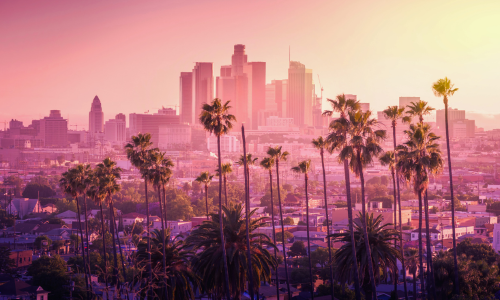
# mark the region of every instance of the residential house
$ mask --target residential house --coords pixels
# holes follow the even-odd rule
[[[44,290],[39,286],[33,286],[21,280],[17,279],[13,279],[1,285],[0,286],[0,300],[20,299],[25,300],[47,300],[49,292]]]
[[[39,203],[38,199],[18,198],[14,198],[16,199],[12,199],[11,203],[7,206],[7,211],[11,212],[14,215],[18,215],[21,219],[25,216],[31,213],[34,213],[41,212],[41,207]]]

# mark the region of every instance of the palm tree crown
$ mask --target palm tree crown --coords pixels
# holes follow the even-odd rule
[[[350,111],[356,111],[360,109],[360,105],[358,101],[351,99],[347,99],[345,95],[346,94],[338,94],[334,100],[330,99],[326,100],[331,104],[332,108],[332,110],[325,110],[323,113],[324,116],[332,116],[334,112],[336,112],[340,113],[340,118],[345,118],[346,114]]]
[[[413,117],[418,117],[419,119],[419,123],[423,123],[423,119],[425,115],[429,115],[433,110],[436,110],[433,108],[428,106],[428,103],[422,100],[420,100],[416,102],[411,102],[411,104],[407,106],[407,110],[408,109],[406,113],[408,115],[404,118],[404,122],[410,123]]]
[[[220,136],[228,133],[233,126],[232,122],[236,121],[236,117],[228,112],[231,107],[229,106],[230,100],[223,104],[220,99],[217,98],[213,100],[211,104],[205,103],[202,108],[202,112],[200,115],[200,122],[208,132],[215,134],[216,136]]]
[[[437,81],[432,85],[432,89],[436,97],[443,97],[443,101],[447,106],[448,102],[448,98],[453,95],[457,90],[458,92],[458,88],[454,88],[454,84],[452,84],[450,80],[446,77],[442,79],[440,79]]]

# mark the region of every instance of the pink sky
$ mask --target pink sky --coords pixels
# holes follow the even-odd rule
[[[229,64],[234,44],[245,43],[249,61],[267,61],[267,81],[287,78],[288,48],[290,44],[292,59],[303,63],[314,72],[315,84],[319,73],[326,98],[343,92],[354,94],[377,110],[396,104],[399,96],[418,96],[440,109],[443,102],[433,96],[430,87],[433,81],[448,75],[460,90],[451,101],[452,107],[486,113],[500,113],[500,89],[496,89],[500,79],[500,1],[334,1],[330,0],[300,1],[293,0],[239,1],[214,0],[210,1],[170,0],[124,1],[0,1],[0,121],[17,118],[29,123],[31,119],[46,116],[50,109],[60,109],[65,117],[70,117],[70,124],[88,128],[88,113],[93,97],[97,94],[101,100],[106,120],[118,113],[153,111],[163,106],[178,105],[178,76],[181,71],[190,71],[197,60],[214,62],[215,76],[222,64]]]

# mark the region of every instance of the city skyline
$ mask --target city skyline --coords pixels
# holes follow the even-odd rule
[[[475,5],[464,2],[443,2],[436,6],[432,2],[402,3],[391,1],[382,3],[358,2],[354,3],[320,2],[306,6],[299,2],[270,2],[263,11],[264,2],[234,4],[223,0],[210,4],[189,2],[167,4],[154,1],[146,5],[127,4],[119,6],[94,2],[82,4],[53,1],[42,7],[37,4],[2,3],[0,37],[8,46],[0,50],[0,61],[3,66],[0,77],[3,83],[0,93],[4,108],[0,115],[1,122],[15,118],[27,123],[31,120],[43,118],[45,110],[60,110],[63,117],[69,119],[69,124],[88,129],[86,112],[93,96],[98,95],[102,102],[105,121],[120,113],[140,113],[179,105],[179,73],[191,70],[195,61],[213,62],[214,77],[222,65],[227,65],[234,44],[245,44],[252,61],[266,61],[266,83],[287,78],[289,45],[291,49],[291,60],[298,61],[313,70],[313,82],[320,76],[325,98],[331,98],[340,93],[357,94],[360,101],[370,103],[374,112],[395,104],[400,96],[420,97],[434,107],[442,108],[442,100],[433,96],[429,86],[437,78],[448,75],[462,90],[449,105],[453,108],[495,114],[500,112],[496,105],[491,106],[500,95],[493,87],[500,65],[494,58],[500,47],[499,18],[495,18],[499,3],[493,1]],[[200,18],[189,28],[178,27],[182,15]],[[251,20],[256,16],[263,20],[256,24]],[[221,12],[213,8],[218,5],[225,7]],[[23,103],[23,111],[19,111],[17,103]],[[302,15],[306,18],[301,22],[295,21]],[[234,26],[220,26],[231,22]],[[204,27],[204,21],[213,25]]]

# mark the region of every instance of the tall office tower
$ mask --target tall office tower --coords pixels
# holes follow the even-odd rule
[[[239,44],[235,45],[234,46],[234,53],[232,56],[231,64],[232,70],[232,75],[235,76],[242,75],[244,71],[243,69],[245,64],[247,63],[247,56],[245,53],[245,45]]]
[[[180,77],[180,89],[179,93],[180,99],[179,103],[180,105],[180,119],[182,123],[187,123],[192,124],[195,122],[192,118],[193,114],[192,109],[193,111],[193,82],[192,80],[193,76],[193,72],[181,72]]]
[[[448,108],[448,117],[449,125],[453,123],[455,121],[461,120],[465,120],[465,110],[460,110],[456,109]],[[446,122],[445,117],[445,110],[443,109],[439,109],[441,110],[436,110],[436,123],[437,127],[441,130],[445,130],[445,126]]]
[[[160,132],[160,128],[164,127],[175,126],[180,124],[180,116],[176,114],[176,110],[169,108],[163,108],[159,110],[158,109],[158,113],[152,114],[137,114],[135,113],[129,114],[129,135],[136,135],[139,133],[151,133],[151,142],[153,143],[153,147],[159,147]]]
[[[191,111],[191,116],[192,124],[199,124],[199,116],[201,112],[202,106],[205,103],[210,103],[213,99],[213,63],[205,62],[197,62],[192,72],[192,89],[193,107]]]
[[[97,95],[96,95],[93,100],[89,114],[89,135],[91,136],[95,134],[95,133],[99,133],[104,131],[104,117],[102,109],[100,100]]]
[[[344,94],[345,99],[348,100],[357,100],[357,95],[349,94]]]
[[[287,117],[294,119],[294,124],[298,126],[313,126],[312,118],[313,93],[312,70],[306,69],[304,65],[299,62],[291,61],[288,71]]]
[[[107,121],[104,126],[105,139],[110,142],[118,143],[122,143],[127,140],[126,133],[126,118],[124,114],[120,113],[115,116],[115,119],[111,119]]]
[[[63,119],[59,110],[51,110],[49,117],[44,117],[46,118],[40,120],[40,135],[44,142],[46,147],[66,147],[68,144],[68,123],[66,119]]]
[[[256,130],[258,129],[258,115],[259,111],[265,109],[265,97],[266,75],[265,77],[266,69],[266,62],[251,62],[244,65],[244,72],[247,76],[248,82],[248,102],[249,106],[248,113],[248,117],[250,120],[251,129]]]
[[[360,108],[363,113],[365,113],[370,110],[370,103],[358,103],[360,104]]]
[[[284,102],[286,102],[286,96],[287,92],[286,90],[287,86],[286,84],[287,80],[272,80],[271,83],[266,85],[266,110],[275,110],[278,112],[278,116],[282,116],[283,110]]]

